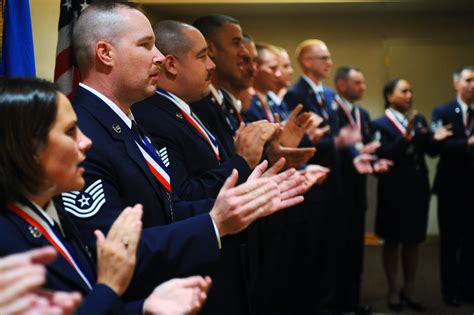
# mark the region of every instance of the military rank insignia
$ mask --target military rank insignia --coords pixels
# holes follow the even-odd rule
[[[76,217],[81,218],[89,218],[95,215],[101,208],[106,202],[103,186],[102,180],[100,179],[90,184],[83,192],[75,191],[62,193],[62,198],[64,209]]]

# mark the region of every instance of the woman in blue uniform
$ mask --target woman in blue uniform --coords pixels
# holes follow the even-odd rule
[[[389,286],[388,305],[391,310],[398,312],[405,306],[415,311],[425,312],[427,308],[413,300],[416,270],[418,265],[418,245],[425,240],[430,196],[430,189],[425,154],[435,154],[433,136],[424,117],[412,109],[413,93],[409,82],[402,79],[396,79],[388,82],[385,86],[383,91],[386,109],[384,115],[373,121],[376,137],[382,143],[376,154],[381,158],[392,160],[394,164],[390,171],[378,176],[376,227],[376,234],[384,240],[382,256],[384,268]],[[400,251],[403,270],[403,284],[400,288],[397,282],[397,276],[400,258]]]
[[[80,164],[85,158],[85,151],[91,147],[91,141],[78,129],[76,115],[69,101],[52,83],[38,79],[0,78],[0,239],[0,257],[45,246],[53,246],[58,253],[56,260],[47,266],[46,288],[63,291],[77,291],[84,295],[84,301],[77,310],[77,314],[102,314],[195,313],[203,303],[210,282],[199,277],[174,280],[159,286],[145,301],[123,303],[120,298],[130,283],[136,263],[136,251],[140,237],[142,209],[140,205],[125,209],[110,228],[106,237],[99,231],[95,231],[97,238],[97,268],[93,263],[88,249],[83,246],[80,235],[67,215],[56,209],[52,200],[53,196],[66,191],[79,190],[84,186],[83,169]]]

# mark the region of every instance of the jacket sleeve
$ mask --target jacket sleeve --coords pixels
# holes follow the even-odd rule
[[[78,308],[74,314],[81,315],[88,315],[92,314],[103,315],[115,315],[124,314],[125,310],[125,307],[120,298],[112,289],[105,285],[101,284],[96,284],[90,292],[85,296],[82,304]],[[131,314],[142,314],[131,310]]]
[[[217,237],[211,217],[207,214],[196,216],[168,225],[144,229],[137,252],[137,264],[131,285],[124,296],[125,301],[144,298],[150,294],[156,286],[163,282],[176,277],[184,277],[198,274],[207,276],[214,269],[220,257],[220,251]]]

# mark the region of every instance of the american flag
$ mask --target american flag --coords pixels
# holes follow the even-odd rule
[[[75,64],[72,43],[72,34],[74,25],[81,12],[87,7],[91,0],[61,0],[60,17],[58,28],[59,32],[56,54],[56,62],[55,67],[54,80],[59,86],[62,92],[71,99],[80,80],[80,74]]]

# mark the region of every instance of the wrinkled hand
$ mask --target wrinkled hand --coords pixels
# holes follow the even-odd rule
[[[246,126],[242,123],[236,133],[236,137],[234,141],[235,153],[244,158],[252,170],[255,167],[261,159],[265,143],[273,136],[278,127],[277,125],[263,120],[251,123]]]
[[[372,174],[374,170],[373,169],[371,163],[371,162],[376,160],[378,158],[374,156],[369,154],[362,154],[360,155],[359,155],[353,159],[353,164],[355,168],[359,174]]]
[[[262,216],[269,215],[276,211],[292,206],[301,202],[304,200],[301,195],[309,189],[305,180],[304,176],[300,174],[293,169],[289,169],[283,172],[279,173],[283,168],[286,162],[284,158],[280,158],[271,168],[267,170],[268,162],[264,161],[258,165],[249,177],[247,181],[251,181],[260,178],[268,178],[278,185],[280,194],[279,194],[278,198],[274,198],[272,208]]]
[[[56,314],[71,314],[79,304],[82,299],[79,293],[54,292],[50,293],[40,289],[46,279],[46,269],[43,265],[48,263],[55,259],[56,255],[54,248],[48,246],[43,248],[28,251],[23,253],[11,255],[0,259],[0,314],[21,314],[25,315]]]
[[[344,148],[353,145],[358,142],[362,141],[362,137],[360,132],[359,130],[348,125],[340,129],[339,133],[335,138],[335,144],[337,148]]]
[[[95,234],[97,238],[97,245],[98,277],[97,282],[109,286],[119,297],[126,290],[132,278],[136,262],[136,252],[139,241],[142,228],[142,223],[141,219],[143,212],[142,205],[138,204],[133,207],[126,207],[112,225],[108,233],[106,238],[100,230],[96,230]]]
[[[380,141],[376,140],[373,141],[363,146],[362,150],[361,148],[361,153],[364,154],[371,154],[375,152],[381,145]]]
[[[247,181],[250,181],[258,178],[265,177],[270,177],[277,174],[282,170],[286,163],[286,161],[284,158],[280,158],[276,163],[271,166],[273,167],[268,168],[269,164],[267,160],[262,161],[259,165],[255,168],[247,179]]]
[[[447,124],[449,125],[443,126],[441,127],[436,130],[433,136],[434,140],[437,141],[441,141],[453,135],[452,126],[452,124]]]
[[[76,309],[82,302],[82,295],[78,292],[63,292],[59,291],[53,292],[45,290],[39,290],[35,292],[35,300],[31,308],[26,312],[22,315],[40,315],[44,314],[53,315],[70,315],[74,314]]]
[[[373,168],[375,173],[385,173],[389,171],[392,165],[393,167],[394,163],[394,162],[390,160],[386,159],[379,159],[374,163]]]
[[[144,307],[144,311],[145,315],[165,315],[184,314],[188,315],[195,314],[200,310],[207,297],[207,293],[211,285],[211,279],[208,277],[195,276],[181,279],[172,279],[156,287],[152,294],[145,300]]]
[[[286,160],[285,169],[292,168],[296,168],[304,164],[313,156],[316,151],[316,148],[290,148],[282,146],[280,140],[281,134],[281,130],[278,129],[274,134],[270,142],[267,156],[269,161],[272,166],[274,164],[283,157]]]
[[[230,234],[234,234],[241,231],[258,218],[265,214],[268,210],[272,208],[272,199],[280,193],[277,184],[268,178],[257,178],[235,187],[238,177],[238,172],[234,169],[231,175],[226,181],[220,191],[215,202],[214,206],[210,212],[212,218],[218,229],[220,237]]]
[[[297,147],[301,141],[306,131],[312,128],[313,122],[311,114],[308,112],[303,113],[299,115],[303,107],[301,104],[298,104],[285,122],[280,140],[281,145],[288,147]]]
[[[311,164],[306,166],[307,167],[303,170],[299,171],[301,175],[303,175],[305,179],[305,184],[307,185],[307,189],[311,188],[314,185],[318,185],[324,182],[329,174],[330,170],[329,168],[319,165],[315,164]]]

